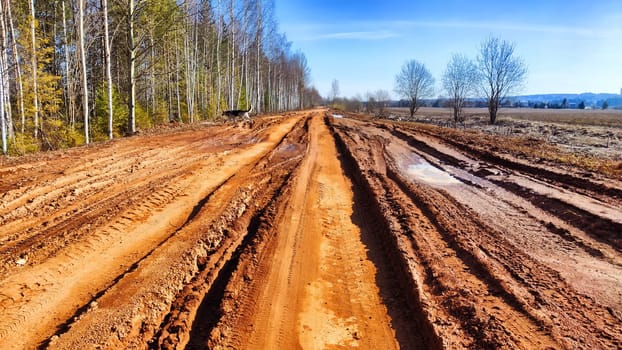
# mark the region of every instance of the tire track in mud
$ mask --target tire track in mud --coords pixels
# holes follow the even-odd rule
[[[225,289],[236,270],[240,268],[237,264],[247,264],[247,257],[259,250],[258,246],[264,239],[266,227],[274,216],[274,204],[282,194],[293,170],[299,164],[307,137],[307,118],[301,120],[283,140],[248,173],[252,174],[253,181],[265,182],[265,194],[255,204],[256,209],[246,214],[244,220],[236,222],[239,233],[238,238],[229,245],[224,253],[211,255],[208,260],[217,260],[213,257],[218,257],[218,261],[206,262],[192,280],[176,297],[168,313],[151,343],[151,348],[203,348],[207,343],[209,336],[209,329],[215,325],[224,312],[218,308],[226,293]],[[260,181],[267,176],[271,176],[269,181]]]
[[[473,143],[473,141],[466,139],[449,137],[438,130],[434,130],[429,128],[423,128],[412,124],[408,125],[401,124],[394,126],[394,130],[398,133],[404,133],[399,129],[422,134],[438,139],[447,144],[459,149],[463,150],[475,158],[510,169],[525,174],[538,178],[541,178],[554,185],[562,183],[564,188],[570,188],[575,192],[609,201],[614,204],[619,204],[622,199],[622,187],[620,184],[613,186],[604,182],[603,180],[591,180],[585,177],[593,175],[579,170],[570,171],[566,170],[562,171],[549,169],[544,165],[537,165],[533,163],[513,157],[507,154],[503,155],[493,153],[497,150],[493,145],[493,150],[488,150]],[[387,124],[381,123],[379,127],[390,128]]]
[[[148,202],[133,208],[124,208],[116,222],[108,225],[109,229],[97,228],[82,241],[68,243],[67,248],[49,261],[44,261],[42,265],[26,266],[24,271],[10,277],[18,283],[3,283],[4,288],[12,289],[3,295],[7,296],[2,302],[5,310],[16,310],[12,321],[7,317],[1,326],[0,344],[6,341],[16,344],[27,344],[48,332],[48,336],[54,333],[51,327],[56,323],[63,327],[73,321],[63,321],[64,317],[69,317],[72,310],[90,310],[93,295],[100,295],[134,269],[141,259],[150,255],[153,250],[175,234],[175,225],[179,225],[197,210],[192,207],[198,203],[188,206],[190,200],[187,194],[168,205],[173,211],[168,210],[171,222],[166,218],[157,218],[165,212],[154,211],[152,204],[159,201],[153,193],[153,187],[147,186],[145,190],[152,193],[145,196],[133,196],[126,192],[116,195],[120,197],[127,196],[129,200],[140,203],[146,198]],[[184,180],[168,181],[182,188],[186,186],[198,189],[196,178],[201,167],[192,164],[192,162],[211,160],[210,156],[204,159],[193,157],[189,162],[195,169],[191,172],[187,165],[183,176]],[[246,146],[230,155],[222,154],[219,162],[233,171],[246,154],[256,154],[255,146]],[[58,310],[59,314],[46,312],[46,322],[41,322],[35,327],[24,327],[26,322],[35,321],[44,310]],[[76,272],[83,274],[87,265],[95,269],[94,280],[81,278],[76,280]],[[26,294],[20,290],[19,283],[24,286],[40,286]],[[125,234],[129,227],[138,227],[143,228],[130,237]],[[84,264],[78,263],[85,258],[98,260],[97,267],[91,262]],[[216,168],[203,166],[202,170],[212,174]],[[160,226],[163,231],[154,235],[153,229]],[[113,254],[121,254],[122,259],[117,262]],[[55,286],[50,287],[46,281],[53,281]],[[28,337],[20,336],[24,331],[28,331]],[[58,283],[64,279],[68,282]],[[177,153],[183,157],[185,153]],[[103,266],[108,270],[100,270]]]
[[[5,203],[0,210],[0,216],[4,216],[2,235],[0,235],[0,251],[5,259],[3,268],[11,267],[14,260],[33,251],[32,246],[36,243],[36,258],[41,261],[61,249],[64,241],[76,239],[83,234],[78,232],[83,222],[89,222],[92,230],[97,218],[105,217],[105,221],[111,220],[125,209],[129,202],[147,201],[159,192],[179,192],[179,185],[173,181],[193,171],[193,165],[202,160],[203,154],[194,154],[201,142],[194,141],[189,145],[185,144],[156,150],[150,149],[138,156],[139,149],[103,157],[89,163],[97,163],[99,167],[85,166],[79,165],[70,170],[66,168],[60,172],[66,175],[42,184],[35,190],[16,194],[17,198],[11,203]],[[178,157],[172,163],[160,164],[172,154]],[[31,253],[30,264],[36,263]],[[166,166],[155,174],[155,169]],[[152,178],[151,182],[145,183],[147,177]],[[44,251],[49,246],[50,251]],[[4,233],[11,232],[10,236]]]
[[[417,266],[422,266],[419,277],[410,278],[424,282],[424,290],[428,289],[434,301],[434,291],[439,280],[451,281],[441,288],[440,298],[450,291],[457,291],[450,303],[438,302],[439,306],[457,319],[458,328],[467,333],[457,339],[443,334],[444,341],[468,342],[469,336],[477,347],[517,347],[521,348],[540,347],[547,343],[555,347],[593,347],[614,348],[621,345],[615,339],[620,336],[621,329],[615,326],[621,319],[619,313],[594,301],[591,297],[578,292],[564,282],[557,272],[549,269],[504,239],[502,234],[480,220],[478,215],[452,199],[451,193],[433,189],[428,185],[403,178],[405,170],[397,167],[397,162],[382,151],[392,138],[376,131],[365,131],[367,125],[335,120],[337,136],[343,138],[345,146],[362,166],[361,171],[373,183],[376,177],[376,188],[385,188],[386,196],[398,208],[394,216],[403,220],[402,231],[409,232],[416,245],[412,253],[419,256]],[[417,222],[421,216],[416,214],[420,208],[427,219],[441,235],[434,248],[424,249],[434,235],[429,232],[417,235],[418,230],[431,228],[427,222]],[[467,265],[467,276],[452,281],[447,275],[455,276],[464,270],[457,265],[443,265],[451,262],[452,256],[457,256],[460,262]],[[508,319],[512,312],[504,311],[500,315],[489,309],[482,312],[479,307],[487,305],[497,310],[508,306],[518,312],[518,318]],[[445,255],[426,257],[425,251],[444,252],[443,243],[454,252]],[[469,276],[473,276],[488,285],[483,290],[475,285],[468,286]],[[504,296],[500,304],[498,300],[491,303],[491,297],[486,295],[487,289],[493,297]],[[397,193],[389,191],[392,181],[398,188]],[[391,204],[382,211],[391,214]],[[532,332],[522,328],[531,323]],[[451,322],[451,317],[440,317],[447,321]],[[410,202],[414,207],[403,208]],[[434,320],[428,311],[428,319]],[[457,300],[459,307],[452,306]],[[486,319],[490,316],[494,323]],[[539,339],[534,334],[540,334]]]
[[[93,192],[101,191],[107,184],[98,184],[99,182],[108,181],[123,183],[139,180],[144,177],[155,173],[158,168],[166,165],[167,171],[185,168],[205,155],[195,152],[208,147],[211,151],[231,149],[241,144],[240,140],[246,143],[260,130],[265,129],[266,125],[263,125],[253,132],[238,133],[227,136],[227,132],[232,132],[232,128],[207,129],[199,137],[196,133],[190,137],[187,133],[182,136],[166,135],[166,144],[153,138],[139,138],[143,143],[136,147],[132,142],[137,139],[125,139],[117,140],[100,145],[68,150],[65,152],[76,155],[70,156],[60,154],[54,162],[48,161],[38,163],[28,172],[27,185],[17,189],[4,192],[0,209],[1,224],[7,224],[13,220],[28,216],[33,212],[38,215],[49,214],[45,211],[48,205],[69,192],[79,191],[79,193],[70,193],[73,200],[82,200]],[[24,176],[17,171],[28,164],[23,164],[0,170],[5,176],[2,181],[9,184],[25,183]],[[220,140],[220,144],[210,146],[211,140]],[[157,164],[167,160],[167,164]],[[21,208],[27,203],[29,208]]]
[[[538,328],[550,333],[565,347],[590,346],[605,347],[621,332],[613,325],[621,320],[613,315],[608,315],[606,308],[596,303],[590,298],[573,291],[556,272],[542,266],[503,238],[502,234],[493,229],[482,221],[470,221],[478,216],[455,202],[450,201],[446,207],[441,206],[452,196],[441,193],[428,192],[412,186],[392,169],[389,174],[414,201],[416,205],[426,209],[428,218],[435,221],[443,236],[460,258],[468,264],[470,269],[477,272],[488,283],[493,294],[502,296],[505,302],[530,318]],[[514,335],[533,334],[533,330],[515,330],[511,332],[506,332]],[[504,311],[498,316],[486,309],[486,312],[503,321],[509,313]],[[586,310],[600,319],[598,326],[592,326],[596,319],[585,315]],[[486,305],[478,297],[471,305]],[[518,343],[519,347],[532,348],[535,344],[527,345]],[[493,344],[479,344],[478,347],[489,347]],[[491,308],[497,308],[499,303],[493,302]],[[477,227],[476,231],[464,230],[471,227]],[[456,221],[464,228],[456,228]],[[453,217],[445,214],[456,213]],[[486,329],[485,324],[478,327]],[[543,344],[536,344],[538,349]]]
[[[598,241],[609,245],[618,251],[622,251],[622,216],[619,209],[622,204],[618,194],[612,186],[602,192],[596,192],[604,186],[590,182],[586,189],[578,187],[588,181],[565,174],[558,174],[542,169],[542,176],[538,173],[539,169],[494,156],[484,157],[484,161],[499,161],[485,165],[473,159],[467,161],[457,158],[453,155],[444,153],[420,140],[413,134],[395,128],[391,130],[392,134],[409,143],[412,147],[445,163],[466,171],[475,176],[483,178],[529,201],[537,207],[558,217],[563,221],[588,234]],[[569,187],[578,192],[583,194],[573,194],[564,189]],[[590,203],[588,207],[575,204],[580,201],[582,203]],[[525,171],[527,175],[517,173],[513,171]],[[504,174],[513,174],[514,179]],[[466,149],[470,152],[475,148],[471,147]],[[389,129],[386,125],[382,124],[382,128]],[[543,176],[546,182],[539,181]],[[612,197],[603,197],[610,193]],[[537,190],[540,186],[546,189]],[[532,178],[534,173],[538,179]],[[499,169],[501,174],[495,174]],[[593,251],[598,249],[586,248]],[[479,150],[475,155],[480,155]]]
[[[518,183],[508,181],[495,174],[502,172],[493,165],[487,165],[451,150],[439,143],[431,143],[434,147],[421,140],[418,135],[395,130],[391,132],[412,147],[412,151],[440,170],[449,173],[462,182],[472,187],[467,190],[476,196],[487,197],[481,194],[483,190],[496,194],[500,196],[491,200],[500,202],[501,206],[509,207],[509,210],[500,211],[492,206],[498,217],[480,210],[480,213],[490,218],[493,222],[506,215],[511,214],[522,222],[531,221],[533,225],[537,225],[536,231],[540,231],[547,235],[553,234],[552,241],[560,238],[584,251],[588,254],[598,259],[602,259],[617,266],[622,266],[622,259],[616,249],[590,230],[585,227],[595,226],[600,228],[607,227],[609,220],[600,218],[594,219],[595,215],[574,206],[571,202],[562,200],[537,193],[530,189],[521,187]],[[604,234],[614,238],[616,229],[611,229]],[[478,204],[490,207],[490,195],[488,200]],[[602,203],[592,202],[601,208],[605,208]],[[388,130],[387,125],[381,125],[381,129]],[[472,200],[467,198],[463,203],[467,203]],[[502,197],[498,194],[507,191]],[[571,225],[563,219],[569,219]],[[527,179],[535,183],[535,179]],[[610,209],[608,217],[612,217]],[[583,218],[580,213],[586,213]],[[590,224],[580,224],[586,221]],[[592,209],[594,213],[599,211]]]
[[[2,197],[0,211],[0,301],[0,348],[225,348],[267,348],[276,343],[288,348],[332,346],[371,348],[393,345],[411,349],[474,348],[622,348],[622,255],[614,242],[602,238],[618,228],[583,226],[586,221],[603,222],[617,211],[617,192],[594,193],[602,186],[615,189],[617,185],[588,179],[574,182],[575,175],[549,166],[542,180],[510,157],[502,161],[482,155],[476,145],[458,149],[440,135],[419,133],[415,127],[325,117],[326,126],[320,123],[322,110],[258,119],[253,130],[228,126],[133,138],[58,154],[7,161],[0,166]],[[412,162],[428,163],[434,171],[454,180],[447,183],[431,182],[408,172]],[[595,203],[574,203],[570,198],[593,198]],[[24,266],[17,266],[15,258],[30,254]],[[611,208],[600,214],[598,206]]]
[[[248,250],[224,291],[220,308],[222,314],[214,326],[207,327],[201,332],[210,334],[209,341],[195,339],[188,348],[241,348],[322,348],[328,346],[355,346],[372,349],[381,344],[386,348],[398,342],[405,348],[423,348],[416,329],[412,329],[412,319],[406,316],[398,289],[387,274],[387,264],[379,265],[383,259],[376,241],[372,245],[371,232],[350,224],[350,220],[360,221],[360,208],[347,215],[352,206],[352,200],[344,193],[346,184],[339,160],[326,156],[337,151],[319,115],[311,121],[308,153],[281,197],[273,203],[259,240],[254,248]],[[380,285],[380,296],[373,297],[376,284]],[[367,256],[355,247],[363,248],[362,235],[367,252]],[[383,281],[376,280],[369,285],[369,278],[375,275]],[[391,328],[387,328],[388,319],[387,310],[391,315]],[[386,290],[388,283],[393,283],[390,290]]]
[[[362,174],[368,174],[365,179],[379,202],[386,220],[393,226],[391,235],[402,242],[404,250],[394,252],[394,254],[408,254],[406,260],[414,261],[414,266],[404,279],[417,281],[417,292],[414,297],[419,299],[420,313],[424,315],[437,338],[435,346],[445,348],[510,348],[519,345],[505,333],[511,329],[524,328],[526,334],[531,333],[534,339],[529,339],[531,346],[541,346],[555,343],[539,332],[538,327],[513,307],[488,291],[494,288],[488,281],[472,271],[479,267],[463,259],[464,255],[448,244],[429,214],[422,211],[399,186],[390,179],[386,169],[388,165],[385,159],[382,139],[362,139],[359,133],[336,130],[336,136],[342,140],[345,149],[357,163]],[[497,321],[500,317],[519,320],[509,327]],[[473,307],[478,304],[486,306],[486,311]],[[372,162],[360,156],[364,154],[371,155]],[[368,144],[369,148],[357,145]]]
[[[96,301],[98,308],[88,311],[72,324],[68,332],[50,342],[51,348],[81,347],[87,344],[111,347],[133,347],[147,344],[158,331],[176,295],[206,268],[213,275],[226,261],[243,239],[242,226],[260,205],[258,199],[263,197],[273,180],[285,174],[284,170],[266,169],[265,157],[291,129],[297,119],[292,119],[275,126],[282,130],[280,136],[274,135],[262,143],[261,147],[249,148],[249,154],[240,151],[240,157],[228,161],[238,168],[235,175],[219,186],[210,196],[201,208],[195,208],[196,216],[186,225],[180,228],[171,238],[164,242],[123,278],[104,292]],[[140,285],[135,285],[136,281],[141,281]],[[118,300],[123,300],[123,304],[119,304]]]

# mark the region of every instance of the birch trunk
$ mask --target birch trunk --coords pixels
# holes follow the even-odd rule
[[[79,39],[79,48],[82,72],[81,71],[82,76],[83,110],[85,140],[86,145],[90,143],[89,136],[89,108],[88,89],[87,70],[86,61],[84,29],[84,0],[78,0],[79,4],[78,15],[79,27],[78,25]]]
[[[249,101],[248,100],[249,96],[248,91],[248,68],[247,59],[248,23],[248,17],[249,7],[248,0],[245,0],[244,9],[244,13],[242,27],[242,33],[243,37],[242,44],[242,63],[240,67],[240,85],[239,85],[237,97],[237,104],[241,100],[242,92],[244,88],[246,108],[248,108]],[[241,83],[244,80],[244,84]]]
[[[108,93],[108,123],[109,139],[113,139],[113,90],[112,86],[111,63],[111,52],[109,34],[108,15],[107,0],[102,0],[103,4],[104,24],[105,55],[106,67],[106,73]]]
[[[0,123],[2,143],[2,150],[3,154],[7,154],[8,150],[7,135],[7,129],[8,123],[7,116],[5,112],[6,107],[5,92],[6,82],[8,82],[8,69],[7,63],[5,60],[7,56],[6,51],[8,47],[6,44],[6,37],[7,39],[4,12],[2,2],[0,2],[0,26],[2,30],[2,35],[0,49],[3,53],[0,56]]]
[[[35,26],[36,28],[35,19],[35,0],[30,0],[30,20],[31,38],[32,52],[31,61],[33,81],[33,104],[34,112],[33,116],[34,122],[34,138],[37,139],[39,135],[38,136],[39,124],[39,103],[38,98],[37,75],[38,71],[37,62],[37,52],[36,41]]]
[[[9,139],[14,139],[13,120],[11,106],[10,89],[9,80],[10,82],[8,51],[10,46],[8,37],[5,13],[4,8],[0,0],[0,24],[2,39],[1,56],[2,62],[0,62],[0,66],[2,70],[2,77],[1,81],[3,86],[4,107],[0,110],[5,111],[3,114],[5,119],[5,136]]]
[[[184,41],[185,66],[186,68],[186,100],[188,117],[190,124],[194,122],[195,89],[196,79],[196,55],[197,49],[196,26],[193,19],[187,19],[186,24],[186,33]],[[190,21],[194,22],[191,25]]]
[[[217,77],[217,99],[216,103],[217,109],[217,114],[220,114],[221,109],[220,109],[222,85],[221,76],[220,52],[220,46],[222,34],[222,20],[220,12],[221,4],[219,0],[217,2],[217,13],[218,21],[216,49]]]
[[[169,52],[171,50],[166,50],[165,52],[165,56],[166,78],[167,100],[167,102],[168,120],[171,121],[172,111],[172,95],[171,80],[170,65],[171,65],[170,61]],[[168,46],[168,44],[165,45]]]
[[[70,67],[69,46],[67,32],[65,1],[62,1],[62,17],[63,25],[64,45],[65,65],[66,83],[67,107],[67,113],[71,129],[73,130],[75,126],[75,112],[73,96],[71,89],[73,85]],[[23,97],[22,100],[22,104],[21,108],[23,108]],[[23,134],[23,128],[22,131]]]
[[[150,31],[151,49],[150,47],[151,67],[150,71],[151,89],[151,110],[154,115],[157,110],[157,102],[156,98],[157,92],[155,74],[156,76],[156,66],[155,61],[156,63],[155,44],[155,36],[152,28]]]
[[[262,111],[261,100],[261,87],[260,70],[261,50],[262,46],[263,24],[262,8],[261,4],[262,0],[256,0],[257,21],[256,44],[256,106],[256,110],[258,114]]]
[[[127,21],[128,20],[128,34],[129,62],[129,92],[130,94],[128,104],[128,130],[130,134],[134,134],[136,132],[135,113],[136,91],[135,63],[136,59],[136,52],[134,32],[134,28],[135,4],[134,0],[129,0]]]
[[[230,14],[231,36],[232,36],[231,43],[231,61],[230,84],[230,109],[236,109],[236,104],[234,104],[235,76],[235,15],[234,11],[235,1],[231,0],[230,5]]]
[[[176,90],[177,110],[177,114],[180,122],[183,123],[183,119],[181,113],[180,94],[179,83],[180,85],[179,78],[179,68],[178,47],[177,36],[175,32],[174,50],[175,52],[175,75],[176,79],[175,84]]]
[[[8,18],[7,19],[9,26],[11,38],[11,50],[13,54],[13,59],[15,63],[16,74],[17,78],[17,84],[18,102],[21,121],[21,133],[24,134],[25,118],[24,98],[23,89],[23,82],[19,54],[17,50],[17,46],[14,27],[10,0],[6,0],[6,5]]]
[[[0,84],[0,113],[1,111],[0,119],[0,123],[2,142],[2,150],[3,154],[7,154],[8,150],[7,137],[7,123],[5,118],[4,107],[4,88],[3,84]],[[1,79],[3,80],[5,79],[4,75],[5,73],[4,71],[0,74],[2,75]],[[4,62],[1,63],[4,64]]]

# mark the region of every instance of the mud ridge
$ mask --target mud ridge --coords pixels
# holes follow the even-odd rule
[[[408,257],[404,256],[399,240],[390,228],[392,227],[391,221],[383,213],[384,211],[364,171],[359,165],[347,146],[342,137],[335,129],[330,117],[326,117],[325,121],[335,140],[341,161],[344,165],[345,172],[350,177],[357,192],[361,193],[361,197],[367,198],[374,204],[370,206],[373,211],[369,214],[381,223],[380,227],[386,228],[378,232],[382,235],[379,240],[386,243],[383,247],[386,251],[386,255],[393,263],[400,275],[398,279],[403,288],[408,302],[416,318],[416,324],[423,326],[421,333],[426,349],[443,349],[443,339],[432,322],[434,318],[430,316],[430,311],[425,308],[426,303],[421,293],[421,288],[413,277]]]
[[[509,191],[526,199],[536,206],[555,215],[574,227],[583,231],[597,240],[603,243],[610,245],[618,251],[622,253],[622,224],[604,218],[560,200],[543,195],[522,187],[517,184],[496,179],[487,179],[490,181]]]

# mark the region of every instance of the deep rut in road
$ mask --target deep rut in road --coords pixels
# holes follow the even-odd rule
[[[507,192],[485,176],[476,176],[458,162],[446,163],[446,151],[454,158],[468,163],[468,156],[432,141],[422,144],[398,140],[387,130],[351,120],[335,119],[333,123],[337,135],[347,152],[357,163],[389,223],[393,222],[401,228],[394,233],[397,238],[410,243],[411,247],[400,247],[398,254],[404,254],[415,262],[409,278],[421,282],[416,287],[416,298],[425,300],[422,312],[426,313],[435,331],[446,347],[507,348],[577,348],[588,347],[615,348],[619,346],[620,328],[620,255],[615,246],[606,245],[592,238],[588,226],[581,230],[570,226],[554,212],[542,212],[524,199]],[[593,212],[600,217],[620,218],[620,210],[612,207],[610,212]],[[575,240],[558,237],[557,227],[563,227]],[[607,207],[607,203],[590,198],[591,204]],[[591,254],[586,245],[604,254]],[[479,164],[483,167],[494,168],[494,164]],[[614,227],[607,234],[617,235]]]
[[[310,121],[310,139],[307,154],[289,186],[286,197],[274,205],[272,224],[265,228],[261,245],[248,255],[248,263],[239,267],[227,287],[221,308],[223,316],[210,332],[209,348],[246,348],[250,349],[351,347],[376,348],[380,343],[385,348],[419,348],[424,344],[395,281],[394,275],[379,246],[379,239],[361,207],[356,207],[351,183],[345,175],[337,158],[321,156],[336,153],[335,144],[322,119],[317,117]],[[204,344],[193,344],[198,348]]]

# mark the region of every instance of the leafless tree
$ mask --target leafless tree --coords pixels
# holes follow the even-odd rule
[[[386,117],[386,107],[387,107],[390,100],[390,95],[388,91],[386,90],[380,89],[378,90],[377,90],[375,94],[375,98],[377,102],[377,108],[378,110],[376,114],[377,117],[382,118]]]
[[[376,107],[376,98],[374,93],[369,91],[365,93],[366,102],[366,113],[371,114],[373,113]]]
[[[477,88],[479,81],[479,75],[477,67],[470,59],[463,55],[459,54],[453,54],[443,75],[442,80],[443,87],[446,91],[449,97],[449,101],[450,105],[453,110],[454,121],[457,122],[461,119],[462,113],[466,98],[470,95],[474,93]]]
[[[396,77],[396,82],[395,91],[401,96],[409,101],[410,118],[412,118],[414,114],[420,106],[421,99],[432,95],[434,91],[434,79],[431,74],[423,64],[415,60],[410,60],[403,65],[401,71]]]
[[[25,115],[24,96],[23,88],[22,67],[18,64],[14,64],[16,77],[19,110],[21,119],[21,133],[24,134]],[[20,58],[19,53],[17,48],[16,37],[16,32],[14,26],[14,21],[12,11],[11,1],[6,0],[6,7],[7,15],[6,22],[8,22],[9,30],[11,38],[11,50],[13,54],[13,62],[20,62]]]
[[[526,65],[521,58],[514,55],[514,44],[498,38],[492,37],[481,43],[480,52],[478,58],[478,64],[480,72],[482,76],[482,89],[487,99],[490,119],[490,124],[494,124],[496,120],[498,110],[501,102],[506,98],[509,93],[517,91],[522,85],[526,77],[527,71]]]
[[[35,3],[34,0],[29,1],[30,7],[30,25],[32,49],[31,63],[32,67],[33,93],[34,123],[34,135],[35,139],[38,138],[39,122],[39,109],[37,77],[38,68],[36,51],[37,47],[35,30],[36,26],[35,7]]]
[[[330,94],[329,99],[332,101],[330,102],[334,102],[335,99],[339,97],[340,93],[339,84],[338,80],[335,79],[332,81]]]
[[[71,90],[73,82],[70,65],[70,59],[68,34],[65,4],[66,0],[63,0],[61,9],[62,15],[63,36],[64,66],[66,81],[66,97],[67,117],[72,130],[75,125],[75,106],[74,95]],[[24,133],[25,119],[22,115],[22,134]],[[22,94],[21,104],[22,104],[21,108],[23,111],[23,96]],[[19,62],[16,56],[15,62]],[[20,86],[21,84],[21,72],[20,75]]]
[[[103,0],[102,3],[103,7],[104,25],[105,56],[106,62],[106,75],[108,94],[107,104],[108,106],[108,135],[109,139],[113,139],[113,89],[112,85],[111,62],[111,58],[110,39],[109,35],[108,14],[108,7],[107,0]]]
[[[79,47],[81,67],[81,73],[82,71],[81,79],[83,90],[82,92],[83,100],[84,132],[85,136],[85,143],[89,144],[89,109],[88,86],[88,70],[86,60],[86,52],[84,23],[85,9],[85,0],[78,0],[79,5],[78,8],[78,19],[79,23],[78,27],[79,31]]]
[[[8,45],[7,46],[8,39],[5,22],[4,10],[2,2],[0,1],[0,46],[0,118],[2,141],[2,153],[6,154],[8,150],[7,140],[8,122],[9,118],[6,117],[7,108],[11,105],[6,103],[10,100],[6,98],[8,94],[8,59],[6,54]]]

